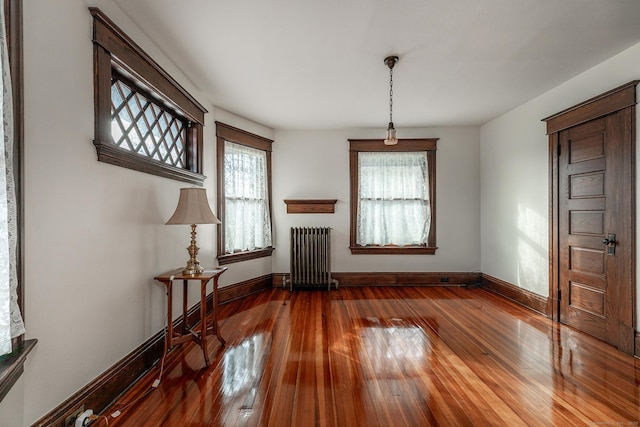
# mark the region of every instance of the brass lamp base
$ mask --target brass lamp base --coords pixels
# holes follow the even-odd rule
[[[182,273],[185,275],[191,275],[200,274],[204,272],[204,268],[200,264],[199,260],[196,258],[198,253],[199,249],[196,244],[196,224],[191,224],[192,231],[191,232],[191,243],[187,250],[190,256],[186,266]]]
[[[187,263],[187,265],[183,271],[184,276],[185,275],[190,275],[201,274],[205,271],[203,267],[199,265],[199,261],[197,259],[195,260],[197,264],[195,265],[191,264],[191,258]]]

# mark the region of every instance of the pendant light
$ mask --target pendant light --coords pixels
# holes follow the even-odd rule
[[[393,123],[393,118],[392,114],[393,108],[393,68],[398,61],[398,56],[389,56],[384,59],[384,63],[388,66],[390,73],[390,85],[389,96],[390,100],[389,104],[390,108],[390,119],[387,130],[387,136],[383,143],[386,145],[395,145],[399,142],[396,136],[396,130]]]

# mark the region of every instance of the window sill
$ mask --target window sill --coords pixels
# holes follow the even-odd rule
[[[355,255],[366,254],[373,255],[371,254],[380,255],[435,255],[437,247],[413,246],[350,246],[351,253]]]
[[[218,263],[221,265],[244,261],[268,256],[272,256],[271,255],[274,249],[273,247],[251,251],[241,252],[230,254],[226,254],[218,256]]]
[[[194,172],[173,166],[142,156],[130,151],[125,150],[114,145],[100,141],[94,140],[94,144],[96,148],[99,161],[126,168],[159,176],[189,183],[202,186],[207,176]]]
[[[0,357],[0,400],[1,402],[24,371],[24,363],[29,352],[34,348],[37,341],[36,339],[24,340],[13,352],[4,356]]]

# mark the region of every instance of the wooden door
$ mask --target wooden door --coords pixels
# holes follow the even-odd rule
[[[635,259],[634,134],[635,106],[630,106],[561,130],[551,136],[552,145],[557,142],[554,155],[556,175],[552,181],[557,183],[557,203],[554,199],[552,209],[558,208],[554,220],[557,235],[552,238],[557,245],[554,262],[557,274],[557,289],[552,294],[556,299],[558,320],[607,342],[628,353],[634,353],[634,339],[633,310],[635,287],[634,267]]]
[[[607,153],[615,148],[616,139],[607,141],[607,119],[602,118],[563,131],[560,135],[560,213],[560,321],[608,342],[607,323],[611,321],[611,309],[618,303],[614,286],[608,286],[608,277],[614,255],[607,255],[607,248],[602,242],[606,235],[618,231],[610,229],[616,226],[612,216],[616,209],[612,205],[613,197],[607,197],[607,190],[615,192],[615,187],[606,186],[616,182],[616,171],[607,170]],[[615,243],[610,246],[616,251]]]

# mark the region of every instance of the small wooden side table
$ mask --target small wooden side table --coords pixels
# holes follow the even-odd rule
[[[200,274],[188,275],[183,274],[183,269],[177,269],[155,277],[154,279],[164,283],[167,289],[168,301],[168,314],[167,351],[174,346],[189,341],[194,341],[202,348],[206,365],[209,366],[206,337],[214,333],[224,347],[226,341],[221,337],[218,321],[218,277],[227,270],[227,267],[220,267],[216,269],[209,269]],[[194,327],[188,325],[188,281],[200,281],[200,324],[198,330]],[[183,280],[183,297],[182,332],[175,331],[173,326],[172,309],[172,285],[174,280]],[[211,321],[207,320],[207,304],[206,291],[207,283],[213,279],[213,303]]]

